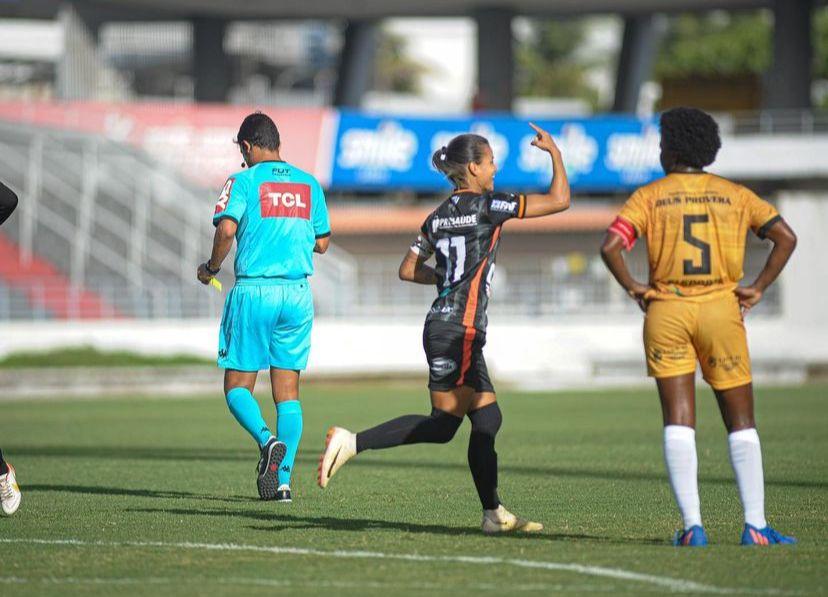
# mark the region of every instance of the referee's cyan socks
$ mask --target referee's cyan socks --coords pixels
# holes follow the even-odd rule
[[[301,405],[297,399],[276,403],[277,419],[277,439],[287,445],[286,454],[279,469],[278,478],[279,485],[290,485],[290,479],[303,429],[303,421]]]
[[[258,403],[249,390],[242,387],[237,387],[232,389],[227,393],[226,398],[229,409],[238,422],[254,439],[260,448],[265,445],[272,435],[271,432],[262,416]]]

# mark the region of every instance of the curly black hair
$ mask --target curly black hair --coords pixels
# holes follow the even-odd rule
[[[708,114],[700,109],[687,107],[678,107],[666,111],[660,115],[660,125],[662,149],[673,153],[677,163],[695,168],[703,168],[713,163],[721,146],[719,128],[715,120]]]

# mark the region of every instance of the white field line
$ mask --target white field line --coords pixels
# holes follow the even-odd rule
[[[330,551],[306,548],[250,545],[246,544],[179,542],[136,541],[114,542],[67,539],[30,539],[0,538],[0,544],[25,544],[88,547],[118,547],[180,549],[215,551],[257,552],[270,554],[354,559],[397,560],[415,562],[454,563],[474,565],[505,566],[567,572],[589,576],[644,583],[674,592],[685,593],[786,595],[795,593],[785,592],[772,589],[740,588],[721,587],[692,581],[629,571],[621,569],[570,563],[491,557],[467,556],[447,556],[363,551],[335,550]]]
[[[411,584],[370,581],[298,581],[245,577],[192,578],[172,577],[49,577],[32,578],[0,576],[0,584],[17,585],[29,584],[50,585],[175,585],[179,586],[190,583],[199,584],[207,583],[234,586],[245,585],[249,586],[274,588],[349,589],[384,589],[406,590],[412,588]],[[509,592],[542,592],[546,593],[563,592],[618,593],[618,587],[610,584],[599,585],[591,584],[509,583],[474,583],[466,584],[462,587],[467,590],[488,591],[502,593],[507,587]],[[445,584],[419,582],[415,585],[418,590],[445,591]],[[655,588],[648,588],[645,592],[660,592]]]

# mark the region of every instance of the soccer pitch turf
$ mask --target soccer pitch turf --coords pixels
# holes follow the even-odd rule
[[[828,591],[826,554],[827,386],[758,390],[757,415],[765,459],[767,512],[770,523],[801,540],[795,547],[739,548],[742,514],[727,454],[726,436],[711,393],[700,391],[698,437],[702,510],[711,545],[708,549],[675,549],[668,542],[680,522],[665,476],[661,450],[661,423],[655,390],[530,394],[504,391],[499,395],[505,421],[498,438],[501,499],[513,512],[544,522],[546,529],[541,535],[489,537],[481,535],[479,505],[466,464],[467,422],[451,444],[410,446],[362,454],[343,468],[325,492],[315,485],[316,464],[329,424],[361,429],[401,414],[428,412],[426,389],[410,385],[308,385],[303,388],[305,432],[293,481],[294,503],[282,504],[257,500],[254,470],[258,456],[249,437],[233,421],[220,394],[184,399],[134,398],[5,402],[0,408],[0,446],[17,469],[24,500],[16,516],[0,520],[0,595],[66,594],[268,594],[281,589],[292,594],[458,594],[643,593],[810,594]],[[257,392],[271,426],[276,416],[263,387]]]

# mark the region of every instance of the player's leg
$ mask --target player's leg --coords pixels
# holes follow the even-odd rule
[[[310,351],[313,320],[313,297],[307,280],[298,283],[272,287],[273,303],[280,305],[270,338],[270,377],[277,418],[277,438],[287,446],[285,457],[279,470],[277,495],[276,499],[281,502],[288,502],[292,500],[290,481],[303,430],[303,417],[299,394],[300,372],[306,368]]]
[[[299,398],[299,382],[300,372],[295,370],[271,368],[270,373],[273,398],[276,406],[277,420],[277,438],[287,446],[286,454],[279,469],[278,480],[277,501],[289,503],[292,499],[292,493],[290,487],[291,477],[303,430],[303,417],[301,405]]]
[[[485,390],[476,392],[467,414],[471,424],[471,430],[468,449],[468,462],[483,510],[483,514],[481,526],[483,531],[488,534],[518,531],[523,532],[540,532],[543,528],[542,524],[520,518],[505,508],[501,503],[497,492],[498,478],[498,469],[497,454],[495,450],[495,440],[502,423],[502,415],[496,400],[496,395],[490,385]]]
[[[435,325],[431,322],[425,326],[423,340],[430,368],[429,385],[432,409],[429,415],[411,414],[398,417],[356,434],[338,426],[330,428],[326,439],[326,447],[320,460],[318,472],[319,487],[326,487],[330,479],[345,462],[360,452],[419,443],[447,443],[453,438],[470,406],[474,396],[474,389],[461,383],[465,327],[454,325]]]
[[[329,429],[326,439],[326,446],[319,463],[318,474],[318,484],[324,489],[332,477],[346,462],[361,452],[421,443],[446,443],[451,441],[462,422],[473,395],[473,389],[465,386],[449,391],[431,391],[432,408],[430,415],[411,414],[398,417],[357,433],[353,433],[341,427],[333,427]]]
[[[412,414],[401,416],[356,434],[355,441],[357,453],[367,450],[385,449],[403,445],[423,443],[448,443],[454,436],[460,425],[473,397],[473,389],[466,386],[449,391],[431,391],[431,410],[429,415]]]
[[[672,491],[682,517],[683,531],[677,534],[675,544],[680,545],[706,545],[706,538],[702,524],[698,486],[698,465],[695,435],[695,373],[689,373],[678,376],[656,379],[662,410],[664,427],[663,432],[663,448],[666,467]]]
[[[677,545],[706,545],[706,538],[701,521],[697,474],[698,466],[695,436],[695,383],[696,353],[692,343],[692,332],[695,328],[696,305],[675,301],[654,301],[649,304],[645,318],[644,341],[649,375],[656,378],[663,418],[663,447],[665,463],[672,491],[682,517],[683,527],[674,540]]]
[[[475,391],[466,385],[449,391],[431,391],[432,408],[429,415],[413,414],[403,415],[357,433],[353,433],[341,427],[333,427],[329,429],[326,439],[326,446],[320,461],[318,471],[318,484],[324,489],[332,477],[346,462],[358,454],[367,450],[377,450],[422,443],[449,443],[459,428],[468,409]]]
[[[740,497],[744,510],[745,525],[741,540],[742,545],[788,544],[797,542],[794,538],[782,535],[768,525],[765,516],[763,463],[759,436],[755,427],[752,383],[724,390],[715,390],[723,420],[728,431],[728,443],[730,458],[735,475]]]
[[[272,319],[268,307],[262,300],[261,286],[237,286],[228,295],[223,313],[220,332],[218,365],[225,368],[224,389],[227,405],[236,420],[253,438],[260,450],[260,457],[257,469],[257,486],[261,499],[275,499],[277,472],[287,447],[276,440],[266,423],[253,393],[258,371],[268,367],[269,328]]]
[[[497,454],[495,450],[495,439],[502,423],[502,414],[496,400],[496,393],[489,391],[476,393],[467,415],[471,423],[471,429],[467,454],[469,466],[481,504],[484,510],[495,511],[500,505],[500,501],[497,491]]]
[[[253,438],[260,450],[260,456],[257,468],[257,487],[260,498],[266,500],[275,499],[276,495],[278,471],[286,452],[286,446],[273,435],[263,417],[258,403],[253,394],[258,371],[240,371],[228,369],[225,373],[224,383],[225,395],[229,409],[238,422]]]
[[[472,388],[465,386],[448,391],[431,391],[431,411],[429,415],[413,414],[401,416],[355,434],[355,445],[357,453],[367,450],[385,449],[403,445],[423,443],[448,443],[455,435],[471,402],[474,393]]]
[[[263,417],[257,400],[252,396],[258,372],[254,371],[240,371],[226,368],[224,378],[224,390],[228,408],[238,422],[251,436],[260,449],[270,440],[273,435]]]
[[[219,340],[218,365],[225,369],[224,382],[224,390],[228,408],[241,426],[249,433],[260,448],[264,446],[272,435],[263,418],[259,406],[252,393],[256,382],[258,371],[268,367],[267,353],[269,337],[268,331],[262,329],[262,312],[259,287],[237,285],[228,294],[225,304],[221,322]]]
[[[721,414],[728,433],[728,445],[730,457],[744,511],[745,526],[742,536],[742,543],[748,545],[765,545],[773,543],[794,543],[795,539],[781,535],[766,523],[764,505],[764,483],[761,447],[754,417],[754,401],[750,364],[745,327],[736,297],[729,297],[710,303],[700,317],[698,341],[700,358],[705,379],[714,389]]]
[[[0,504],[5,515],[9,516],[15,513],[19,507],[21,499],[21,494],[17,482],[14,467],[3,459],[2,449],[0,451]]]

